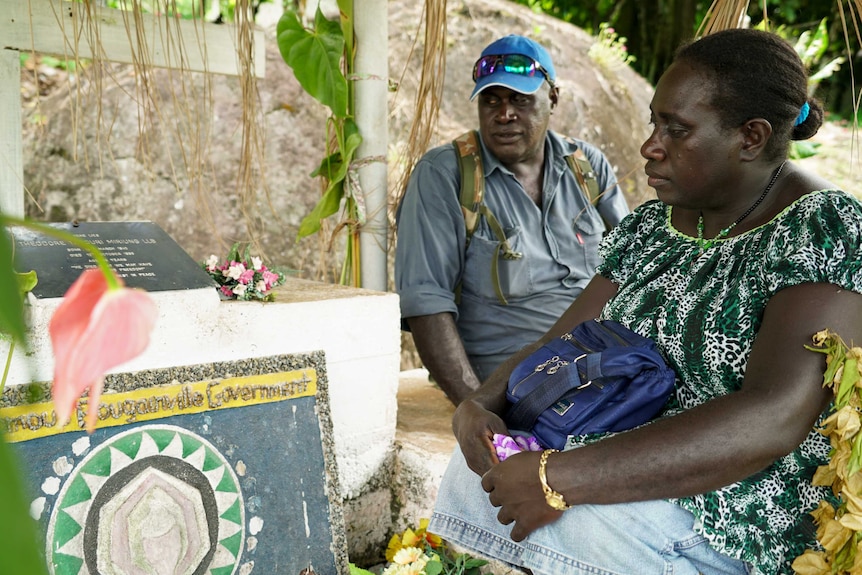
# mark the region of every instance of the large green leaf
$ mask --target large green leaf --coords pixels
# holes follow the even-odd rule
[[[37,273],[32,269],[31,271],[24,273],[15,273],[16,278],[19,288],[19,292],[23,295],[33,290],[38,283]]]
[[[314,29],[310,30],[305,28],[294,11],[286,11],[279,20],[277,27],[277,42],[283,59],[292,68],[297,79],[305,91],[322,103],[330,108],[334,116],[341,118],[346,117],[348,106],[348,91],[347,82],[340,68],[341,60],[344,54],[344,39],[340,24],[326,19],[318,8],[315,19]]]
[[[9,446],[5,443],[0,434],[0,559],[2,573],[36,575],[47,575],[46,561],[40,556],[36,523],[30,518],[23,488],[20,463]]]
[[[305,237],[315,233],[320,229],[322,220],[336,213],[340,205],[344,193],[343,180],[331,182],[321,199],[312,211],[302,221],[298,233],[298,238]]]
[[[362,142],[362,137],[359,132],[359,129],[355,122],[350,118],[346,118],[343,125],[344,135],[344,144],[343,155],[347,160],[348,165],[352,160],[355,152]]]
[[[358,126],[349,118],[344,120],[344,149],[333,153],[323,159],[318,167],[311,173],[311,177],[316,177],[320,176],[331,182],[338,182],[346,178],[347,172],[353,159],[355,152],[363,140],[358,130]]]
[[[23,317],[23,303],[19,290],[19,284],[13,269],[11,240],[4,227],[0,227],[0,331],[10,334],[14,340],[23,343],[25,339],[26,329]]]
[[[346,175],[348,164],[342,161],[342,156],[341,152],[335,152],[324,158],[319,165],[310,175],[312,177],[322,177],[331,183],[333,181],[337,182],[343,180]]]

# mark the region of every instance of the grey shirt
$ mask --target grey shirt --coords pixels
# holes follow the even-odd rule
[[[602,216],[613,226],[630,212],[609,162],[596,147],[578,140],[570,142],[549,130],[545,144],[544,188],[541,209],[534,203],[512,173],[482,146],[482,162],[485,178],[484,202],[504,228],[512,249],[524,254],[518,260],[497,259],[501,286],[509,305],[503,305],[497,298],[490,266],[499,240],[482,217],[466,251],[466,228],[459,201],[460,175],[455,147],[450,143],[431,150],[416,164],[397,214],[398,236],[396,247],[395,280],[403,318],[453,312],[464,347],[480,379],[485,379],[502,360],[543,335],[587,285],[600,261],[597,250],[605,228]],[[596,210],[582,192],[564,157],[580,147],[595,169],[600,190],[605,190]],[[461,281],[461,305],[456,305],[454,291]]]

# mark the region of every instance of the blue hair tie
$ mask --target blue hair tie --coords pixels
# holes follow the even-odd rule
[[[807,101],[806,101],[801,108],[799,113],[796,119],[795,118],[794,126],[798,126],[804,122],[807,118],[809,114],[810,107]]]

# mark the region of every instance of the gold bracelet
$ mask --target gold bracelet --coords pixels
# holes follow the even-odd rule
[[[563,511],[571,508],[572,506],[567,504],[562,494],[553,490],[548,484],[546,474],[546,468],[548,459],[551,453],[557,453],[559,450],[551,449],[543,450],[539,463],[539,479],[545,496],[546,502],[550,507],[556,510]]]

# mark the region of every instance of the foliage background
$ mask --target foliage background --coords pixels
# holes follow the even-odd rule
[[[593,2],[583,2],[579,0],[513,0],[537,11],[549,14],[597,34],[602,23],[609,23],[621,37],[625,37],[628,51],[636,58],[631,65],[653,85],[670,62],[676,47],[681,42],[693,37],[711,5],[712,1],[682,0],[599,0]],[[821,19],[826,18],[829,32],[829,47],[822,57],[824,62],[847,53],[839,5],[836,0],[762,0],[749,3],[748,12],[752,26],[764,19],[764,7],[772,28],[786,26],[789,33],[796,36],[817,26]],[[817,95],[824,101],[828,110],[844,118],[853,118],[853,103],[854,99],[851,66],[845,64],[838,72],[823,82]],[[854,66],[859,62],[859,42],[849,22],[851,49],[854,55]],[[852,2],[845,5],[845,10],[852,8]]]

